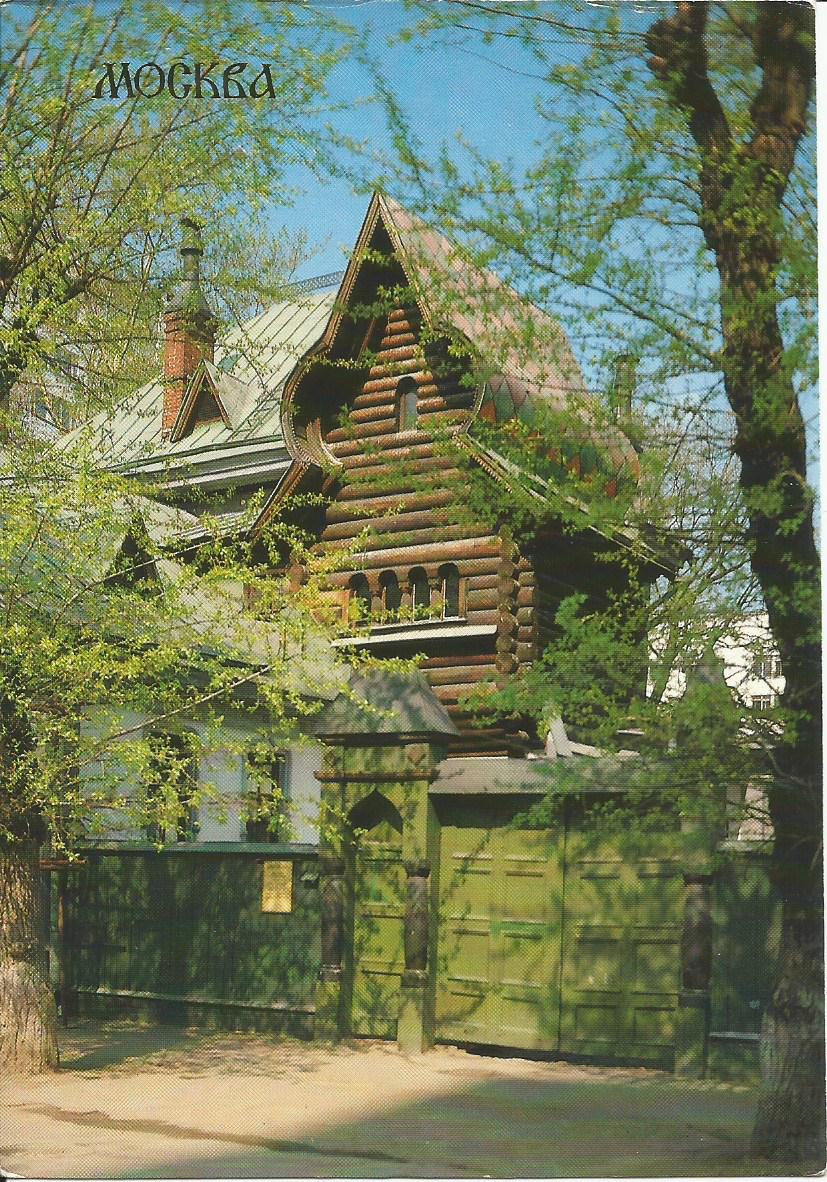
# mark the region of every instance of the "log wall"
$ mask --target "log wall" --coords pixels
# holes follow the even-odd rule
[[[411,652],[427,653],[422,667],[437,697],[446,705],[463,734],[456,750],[508,750],[507,738],[499,728],[475,729],[459,703],[471,691],[486,692],[533,658],[536,646],[534,610],[536,588],[533,569],[512,542],[471,521],[458,508],[455,483],[462,478],[454,460],[440,453],[439,441],[468,420],[475,396],[444,361],[437,363],[420,343],[420,318],[415,308],[396,308],[365,342],[374,363],[343,419],[325,432],[325,444],[343,465],[341,488],[327,512],[320,543],[356,547],[359,565],[330,577],[332,587],[347,587],[356,571],[367,576],[373,609],[382,611],[380,576],[393,571],[400,585],[403,611],[410,610],[409,572],[422,566],[430,584],[431,617],[442,618],[442,591],[438,571],[444,563],[454,564],[461,580],[460,617],[469,624],[496,629],[480,637],[437,638],[410,645]],[[417,402],[416,429],[398,430],[397,385],[404,376],[416,383]]]

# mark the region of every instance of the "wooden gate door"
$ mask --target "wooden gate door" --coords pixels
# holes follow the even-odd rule
[[[683,883],[674,835],[650,833],[645,835],[605,837],[596,832],[574,828],[567,835],[560,1050],[565,1053],[669,1065],[674,1049],[674,1013],[678,1002]]]
[[[402,858],[401,822],[388,815],[384,816],[357,840],[354,862],[351,1031],[356,1035],[383,1038],[396,1038],[402,972],[404,967],[404,925],[406,878]]]
[[[505,817],[491,816],[491,823],[476,827],[443,823],[440,836],[439,901],[436,995],[436,1037],[444,1039],[530,1049],[555,1050],[558,1044],[561,890],[560,839],[548,831],[530,831],[504,828]],[[478,807],[472,811],[475,819],[486,820]]]

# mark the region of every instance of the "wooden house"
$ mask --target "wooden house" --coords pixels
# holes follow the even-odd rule
[[[338,825],[303,835],[304,843],[246,843],[235,827],[165,854],[89,856],[90,868],[78,893],[75,930],[82,948],[89,915],[108,916],[100,948],[121,948],[117,958],[78,955],[73,970],[76,990],[101,998],[220,1013],[226,1019],[398,1039],[409,1050],[449,1040],[673,1066],[701,1073],[712,1033],[729,1019],[730,977],[712,978],[712,964],[729,965],[726,922],[713,958],[712,906],[739,910],[712,882],[707,835],[610,835],[588,821],[579,801],[569,801],[545,828],[523,820],[531,804],[554,792],[561,768],[580,777],[583,795],[620,792],[631,759],[607,758],[558,719],[541,735],[524,719],[477,728],[464,699],[527,669],[552,636],[558,604],[574,591],[596,602],[624,585],[623,566],[601,561],[607,551],[627,551],[642,583],[674,567],[669,558],[623,527],[596,529],[578,510],[575,481],[555,482],[522,467],[496,442],[514,428],[535,443],[547,468],[593,482],[608,499],[639,475],[638,453],[609,408],[592,399],[560,326],[393,201],[374,195],[348,267],[327,289],[298,292],[217,345],[214,319],[199,290],[200,240],[191,225],[183,249],[184,277],[165,315],[165,370],[113,417],[99,416],[87,433],[105,464],[162,482],[166,499],[197,513],[199,489],[211,491],[211,526],[256,537],[280,514],[301,525],[317,549],[341,558],[326,587],[325,609],[340,619],[335,647],[390,657],[422,656],[421,673],[403,678],[395,664],[355,678],[313,724],[326,756],[312,764],[291,750],[283,789],[289,797],[319,802]],[[166,914],[171,881],[185,919],[151,935],[152,916]],[[526,535],[514,523],[519,500],[533,504],[535,527]],[[304,577],[287,550],[273,576]]]
[[[436,697],[447,707],[461,734],[451,745],[452,752],[518,754],[545,742],[518,720],[511,728],[474,726],[462,700],[471,692],[500,684],[536,659],[553,633],[555,612],[566,595],[581,591],[596,602],[626,577],[598,557],[612,546],[635,547],[644,579],[670,569],[666,559],[619,530],[611,537],[585,525],[580,532],[565,528],[542,480],[518,469],[474,428],[520,424],[541,433],[555,417],[563,437],[543,439],[544,455],[614,494],[620,482],[636,480],[640,464],[632,443],[587,392],[584,379],[559,325],[496,278],[468,264],[460,250],[387,197],[373,198],[321,338],[300,358],[280,397],[283,433],[292,463],[266,505],[259,524],[290,508],[291,497],[319,493],[328,503],[303,518],[322,548],[349,551],[348,568],[330,578],[345,617],[357,615],[370,631],[336,641],[393,657],[425,656],[421,664]],[[539,522],[529,538],[519,538],[511,527],[511,503],[517,490],[535,499]],[[475,470],[492,510],[475,516],[472,504],[463,504],[469,464]]]

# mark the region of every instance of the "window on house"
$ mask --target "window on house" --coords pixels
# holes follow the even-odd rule
[[[773,677],[777,677],[781,675],[781,666],[780,659],[775,655],[758,655],[753,663],[753,674],[757,677],[765,679]]]
[[[403,377],[396,386],[396,405],[397,427],[399,432],[407,431],[415,429],[417,424],[417,388],[416,383],[411,377]]]
[[[438,571],[438,577],[440,581],[442,602],[442,618],[456,617],[460,615],[460,580],[457,567],[452,564],[443,564]]]
[[[362,616],[370,616],[372,607],[370,590],[367,578],[364,574],[356,574],[350,579],[349,586],[352,596],[359,602]]]
[[[184,842],[196,840],[198,830],[198,810],[193,800],[198,784],[198,768],[193,736],[187,732],[179,733],[156,733],[149,736],[151,751],[150,763],[144,784],[144,799],[151,818],[145,828],[146,839],[158,843],[166,841]]]
[[[423,616],[430,608],[430,586],[425,570],[421,567],[415,567],[410,571],[408,576],[411,600],[411,605],[415,615]]]
[[[776,703],[776,696],[773,694],[764,694],[760,695],[752,695],[751,704],[754,709],[761,710],[765,710],[772,709]]]
[[[202,385],[197,397],[190,421],[190,429],[200,423],[209,423],[222,419],[222,413],[214,393],[206,381]]]
[[[249,842],[272,842],[284,839],[287,822],[286,808],[287,798],[286,754],[254,751],[248,754],[245,765],[246,795],[244,806],[244,826],[243,839]]]
[[[396,573],[387,570],[380,575],[379,583],[383,613],[390,616],[398,613],[401,605],[401,591]]]

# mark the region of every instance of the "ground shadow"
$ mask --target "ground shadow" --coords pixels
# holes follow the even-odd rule
[[[84,1104],[26,1103],[27,1112],[47,1119],[51,1142],[62,1144],[67,1162],[94,1131],[132,1149],[134,1164],[124,1178],[292,1177],[571,1177],[744,1176],[775,1173],[746,1156],[756,1097],[750,1089],[705,1081],[681,1081],[664,1072],[641,1069],[614,1070],[549,1063],[485,1060],[442,1050],[412,1061],[387,1046],[401,1073],[415,1070],[421,1079],[414,1098],[391,1104],[379,1083],[365,1088],[366,1075],[387,1044],[361,1042],[339,1045],[334,1056],[349,1059],[343,1080],[361,1081],[365,1106],[354,1116],[324,1123],[324,1104],[316,1110],[311,1093],[294,1135],[275,1109],[271,1121],[264,1115],[258,1127],[234,1128],[199,1105],[159,1112],[151,1079],[142,1080],[147,1100],[128,1116]],[[290,1072],[320,1071],[320,1087],[330,1088],[331,1048],[274,1038],[220,1035],[191,1030],[113,1028],[74,1032],[84,1052],[66,1071],[87,1072],[99,1066],[103,1078],[151,1069],[159,1081],[211,1075],[258,1098],[267,1081],[252,1082],[251,1076],[287,1077],[280,1095],[290,1100]]]
[[[751,1176],[774,1173],[747,1156],[755,1099],[745,1090],[727,1090],[718,1085],[684,1083],[662,1075],[651,1078],[605,1079],[595,1074],[575,1080],[494,1078],[474,1083],[447,1096],[435,1094],[391,1109],[366,1110],[362,1119],[304,1134],[302,1143],[268,1141],[265,1130],[242,1148],[219,1145],[229,1140],[214,1132],[209,1137],[216,1142],[214,1154],[202,1143],[194,1154],[171,1157],[157,1170],[139,1170],[128,1177],[490,1177],[696,1177]]]
[[[60,1059],[60,1071],[82,1072],[97,1071],[134,1060],[144,1061],[172,1050],[192,1050],[209,1037],[209,1033],[185,1028],[161,1026],[141,1027],[131,1023],[94,1023],[80,1020],[59,1031]]]

